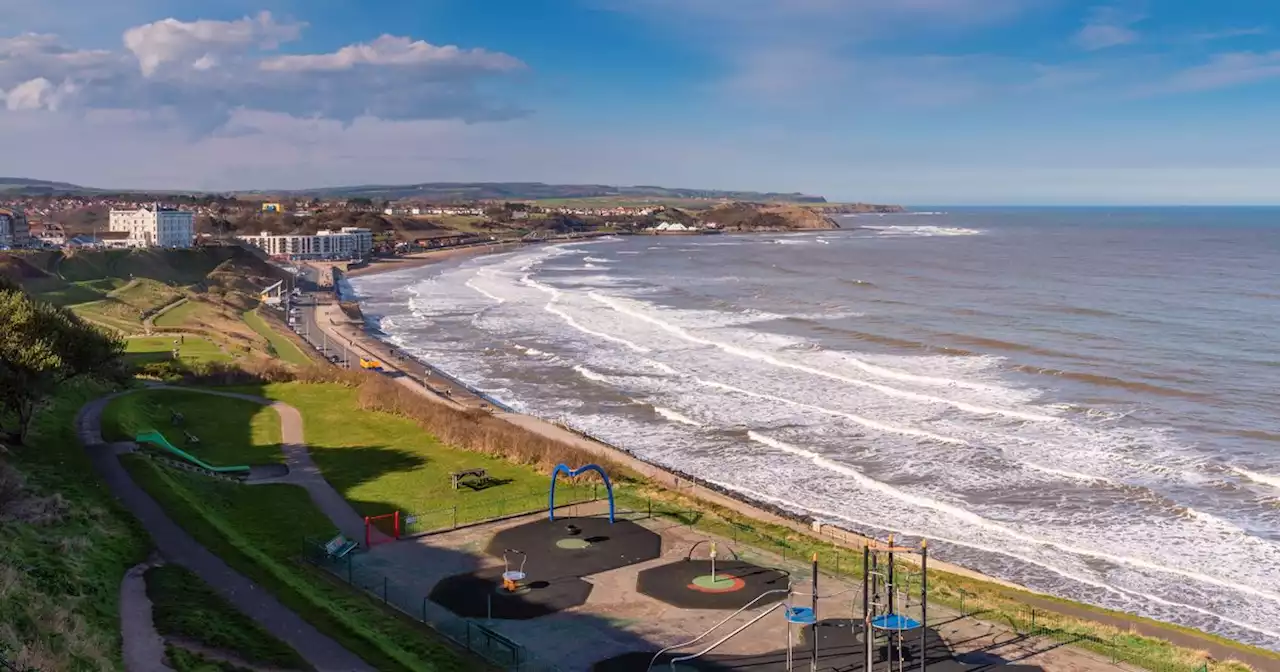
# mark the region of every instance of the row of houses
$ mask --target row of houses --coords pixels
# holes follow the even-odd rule
[[[373,234],[370,229],[358,227],[342,227],[339,231],[321,230],[313,234],[273,234],[265,231],[256,236],[239,236],[238,240],[258,248],[273,257],[288,259],[362,259],[370,256],[373,248]]]

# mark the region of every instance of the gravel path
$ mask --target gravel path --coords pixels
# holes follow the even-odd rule
[[[92,401],[81,409],[76,421],[78,436],[95,470],[114,495],[129,509],[151,536],[157,548],[168,561],[185,567],[199,576],[227,601],[298,652],[305,660],[319,671],[372,672],[374,668],[313,627],[268,592],[230,567],[222,560],[196,541],[168,517],[162,507],[135,483],[119,461],[115,447],[104,443],[101,434],[101,415],[109,401],[119,395],[112,395]],[[305,453],[305,447],[301,442],[301,420],[295,409],[297,446]]]

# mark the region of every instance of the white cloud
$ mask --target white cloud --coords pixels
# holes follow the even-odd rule
[[[193,22],[185,22],[170,18],[128,29],[123,36],[124,45],[137,59],[143,76],[150,77],[163,65],[191,58],[196,59],[222,51],[236,51],[255,46],[262,49],[273,49],[281,43],[298,39],[305,24],[299,23],[277,23],[270,12],[263,11],[255,17],[246,17],[233,21],[198,20]]]
[[[1074,41],[1077,46],[1092,51],[1125,45],[1138,41],[1139,35],[1131,26],[1146,17],[1139,14],[1132,13],[1113,7],[1096,7],[1091,9],[1083,27],[1075,34]]]
[[[125,49],[117,51],[76,49],[48,34],[26,34],[0,40],[0,91],[8,91],[5,106],[14,109],[110,110],[144,109],[149,119],[179,124],[189,132],[206,133],[223,125],[238,108],[349,122],[363,115],[391,119],[456,119],[469,122],[510,119],[526,114],[521,108],[482,92],[480,80],[521,70],[525,64],[510,55],[387,35],[367,44],[350,45],[328,54],[279,55],[266,53],[284,42],[297,39],[305,23],[280,22],[264,12],[234,21],[181,21],[169,18],[126,30],[123,39]]]
[[[454,46],[436,46],[421,40],[412,41],[408,38],[383,35],[370,43],[349,45],[331,54],[287,55],[264,60],[259,67],[265,70],[294,72],[351,70],[363,66],[385,66],[418,67],[429,73],[445,73],[469,70],[501,72],[521,69],[524,63],[508,55],[479,49],[464,50]]]
[[[1206,63],[1181,70],[1165,81],[1147,89],[1142,93],[1175,93],[1205,91],[1255,83],[1280,77],[1280,50],[1266,52],[1239,52],[1215,54]]]

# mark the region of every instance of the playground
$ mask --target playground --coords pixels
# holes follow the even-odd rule
[[[422,595],[424,618],[445,612],[482,624],[488,632],[520,644],[529,654],[567,670],[729,669],[770,670],[817,669],[901,672],[979,669],[1002,657],[980,631],[961,633],[969,649],[983,649],[980,662],[960,663],[946,641],[961,639],[954,628],[923,627],[942,619],[929,620],[922,569],[902,560],[900,553],[927,559],[927,547],[899,547],[890,542],[865,551],[865,582],[840,582],[818,573],[817,563],[784,563],[708,537],[690,528],[631,512],[616,511],[612,499],[549,509],[544,512],[371,546],[350,556],[360,568],[393,577],[401,592]],[[560,467],[559,474],[582,473]]]

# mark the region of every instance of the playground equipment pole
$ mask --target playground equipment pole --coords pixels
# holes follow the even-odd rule
[[[887,585],[887,594],[888,614],[897,614],[895,602],[895,575],[894,546],[895,540],[893,534],[890,534],[888,540],[889,549],[888,554]]]
[[[813,612],[814,620],[813,627],[811,633],[811,672],[817,672],[818,656],[817,634],[818,620],[818,557],[816,551],[812,557],[812,573],[811,606]]]
[[[927,560],[928,556],[927,545],[927,540],[921,539],[921,546],[921,622],[920,645],[921,648],[920,659],[920,671],[925,672],[927,661],[926,637],[927,629]]]
[[[871,574],[870,561],[871,556],[870,543],[864,546],[863,569],[863,614],[864,636],[864,672],[871,672],[873,661],[873,648],[871,622],[870,599]]]
[[[716,548],[714,540],[710,545],[711,578],[711,582],[714,587],[716,580],[715,564],[716,556]]]

